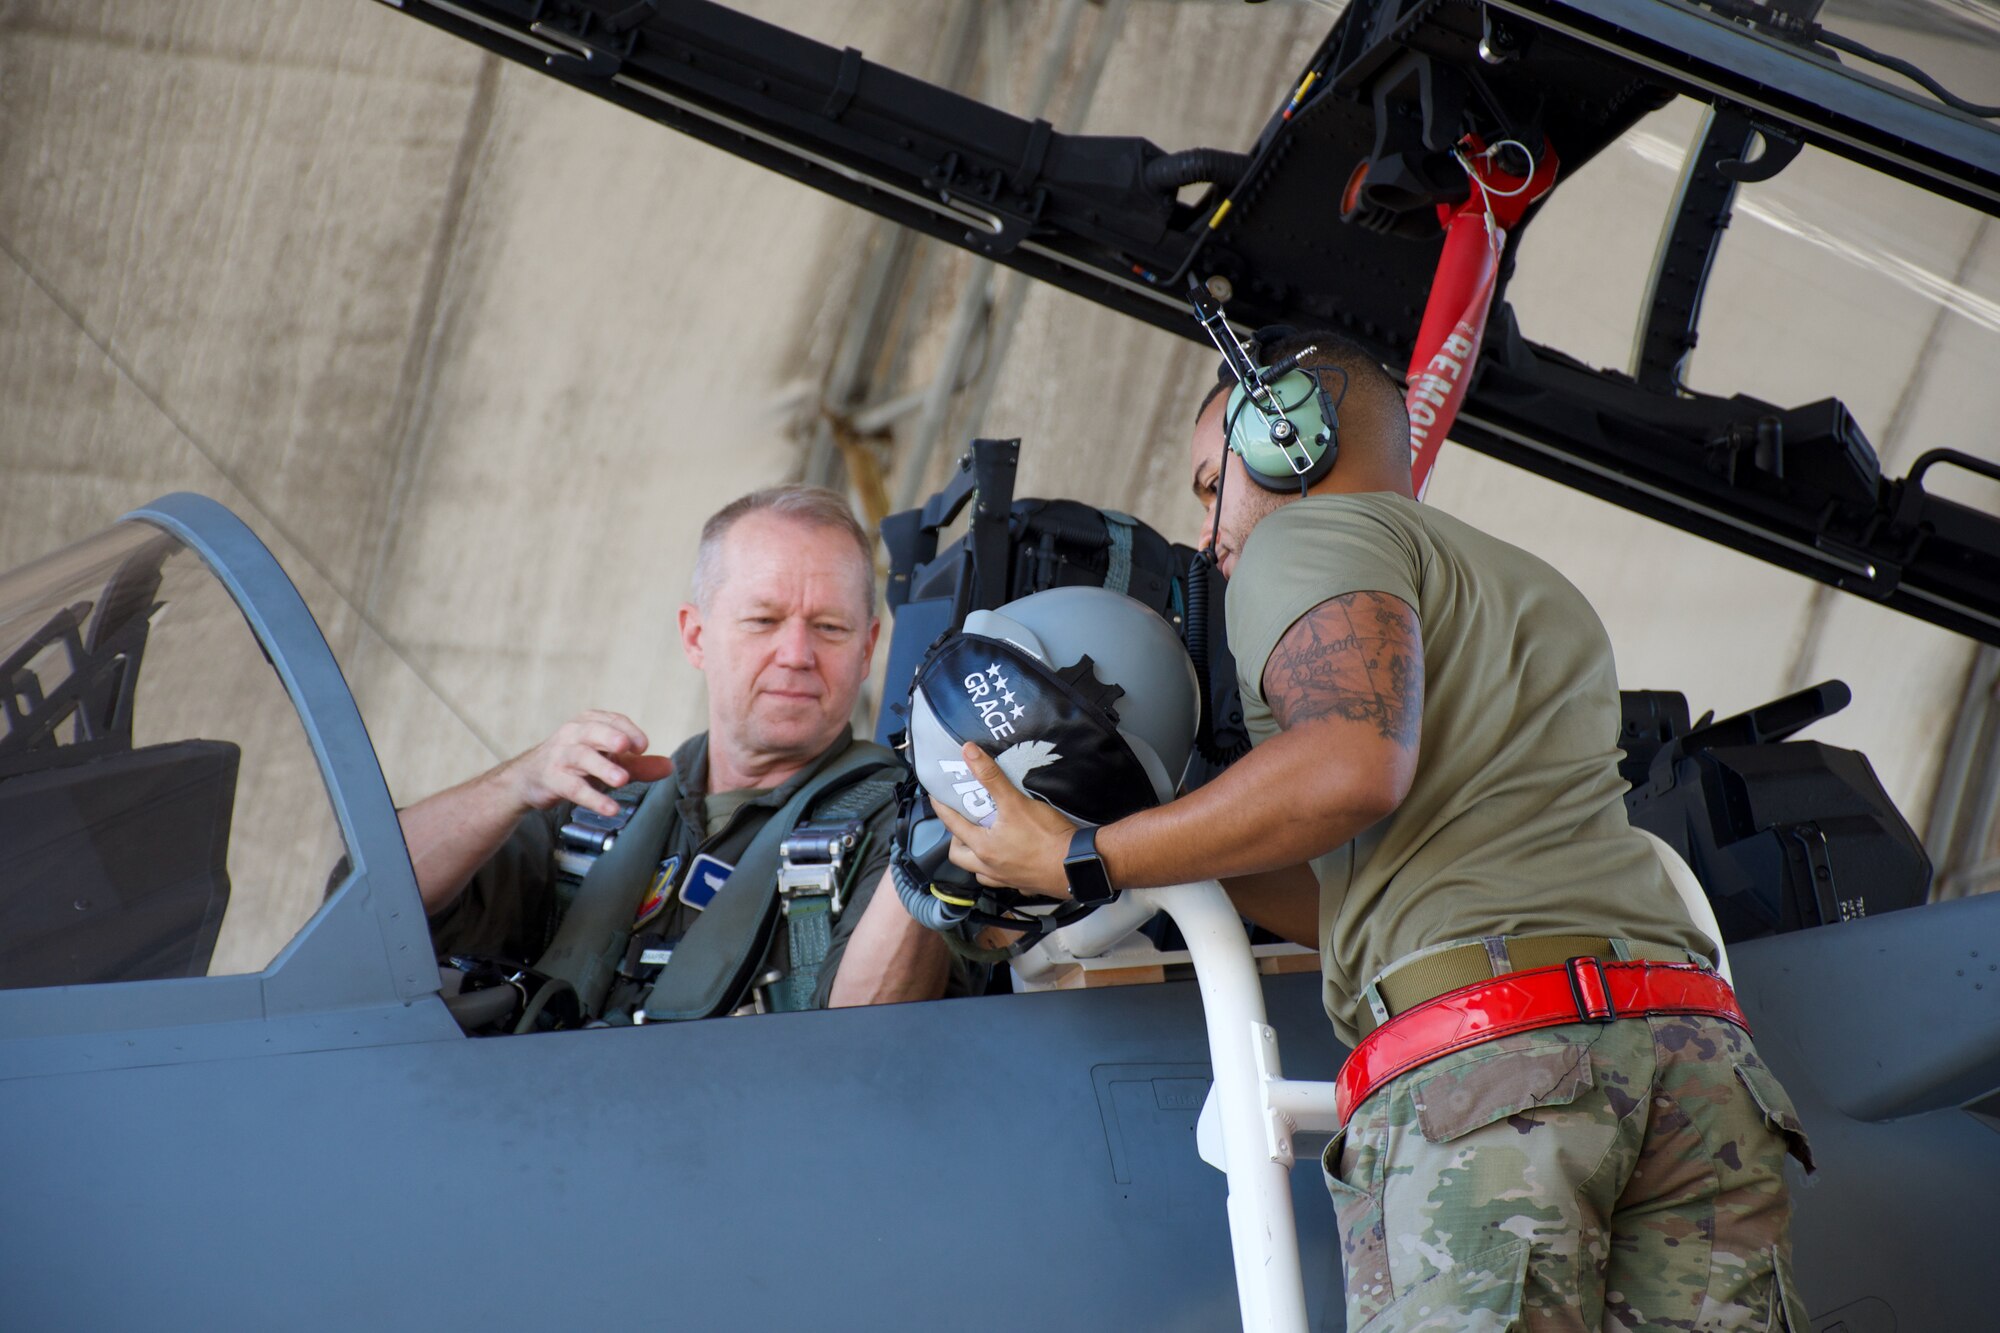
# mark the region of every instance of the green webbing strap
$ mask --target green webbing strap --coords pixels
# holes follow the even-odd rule
[[[1111,591],[1123,594],[1129,593],[1136,519],[1114,511],[1103,511],[1110,543],[1109,558],[1103,586]]]
[[[828,893],[795,893],[782,898],[788,938],[788,965],[785,979],[771,990],[771,1008],[778,1012],[795,1012],[813,1008],[821,972],[832,942],[833,922],[832,902],[836,892],[845,886],[845,902],[852,903],[852,881],[867,853],[868,840],[866,834],[849,852],[840,872],[848,884],[830,884]],[[869,820],[896,800],[898,780],[869,778],[858,781],[811,811],[798,827],[811,823],[838,823],[853,819]]]
[[[811,811],[809,816],[816,821],[830,821],[850,819],[868,820],[894,801],[900,780],[894,776],[886,778],[869,778],[856,782]]]
[[[659,850],[680,792],[678,773],[652,784],[612,847],[597,858],[581,883],[554,939],[535,964],[535,971],[572,986],[587,1017],[597,1017],[625,954],[636,911],[657,863]],[[532,1007],[523,1024],[533,1021]]]
[[[780,845],[820,795],[865,771],[901,763],[892,752],[868,742],[857,742],[801,785],[784,806],[768,819],[737,862],[726,887],[693,924],[654,983],[643,1006],[647,1021],[678,1021],[708,1017],[727,1012],[740,1002],[768,945],[780,862]]]
[[[778,1012],[794,1012],[811,1009],[817,989],[820,971],[832,942],[831,895],[799,894],[785,899],[785,915],[788,932],[788,971],[782,982],[771,989],[771,1008]]]

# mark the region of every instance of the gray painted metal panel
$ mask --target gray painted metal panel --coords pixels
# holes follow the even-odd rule
[[[1819,1169],[1810,1179],[1792,1167],[1795,1271],[1818,1331],[1844,1326],[1844,1333],[1984,1328],[1992,1324],[1991,1251],[2000,1226],[2000,1124],[1945,1100],[1954,1087],[1962,1099],[2000,1087],[2000,1020],[1994,979],[1975,981],[1968,964],[2000,961],[2000,896],[1919,908],[1730,946],[1737,991],[1762,1055],[1790,1092],[1810,1138]]]
[[[368,1327],[582,1327],[624,1318],[678,1327],[1211,1329],[1230,1325],[1236,1308],[1221,1175],[1197,1159],[1193,1130],[1209,1070],[1196,988],[1181,984],[536,1036],[265,1056],[247,1039],[243,1059],[0,1081],[0,1175],[0,1325],[25,1328]],[[1309,976],[1270,987],[1291,1070],[1330,1073],[1338,1057]],[[1294,1178],[1316,1310],[1337,1306],[1331,1209],[1309,1162]]]
[[[1959,1105],[2000,1088],[2000,895],[1984,895],[1732,946],[1739,996],[1758,1026],[1760,1048],[1783,1044],[1833,1107],[1861,1120],[1883,1120]]]
[[[1,1078],[0,1323],[10,1327],[428,1327],[441,1317],[563,1326],[627,1317],[695,1327],[1211,1328],[1229,1325],[1234,1307],[1221,1175],[1197,1160],[1191,1132],[1208,1071],[1196,991],[1182,983],[684,1025],[269,1055],[254,1025],[231,1025],[237,1054],[119,1071]],[[1771,992],[1811,977],[1795,994],[1807,1008],[1846,983],[1809,955],[1746,947],[1736,965],[1765,1056],[1796,1097],[1822,1168],[1796,1189],[1799,1282],[1821,1325],[1844,1310],[1851,1327],[1979,1327],[1989,1308],[1980,1277],[2000,1221],[2000,1137],[1989,1120],[1954,1108],[1878,1124],[1853,1119],[1835,1107]],[[1316,1326],[1340,1328],[1331,1208],[1309,1155],[1292,1177]],[[1339,1060],[1309,975],[1266,984],[1292,1073],[1324,1076]],[[1833,926],[1792,938],[1821,945],[1850,928]]]

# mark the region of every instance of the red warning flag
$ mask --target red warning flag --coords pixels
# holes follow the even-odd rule
[[[1498,264],[1508,229],[1518,224],[1525,210],[1552,185],[1559,163],[1553,148],[1545,144],[1528,177],[1515,176],[1495,166],[1496,153],[1470,134],[1456,151],[1474,185],[1466,200],[1456,205],[1439,205],[1439,217],[1446,230],[1446,240],[1407,376],[1406,406],[1410,416],[1413,484],[1419,499],[1425,494],[1431,468],[1463,401],[1478,356],[1493,295]]]

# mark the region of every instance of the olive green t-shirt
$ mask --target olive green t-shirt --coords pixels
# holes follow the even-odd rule
[[[717,793],[713,792],[704,795],[702,804],[705,817],[704,836],[713,836],[726,825],[741,807],[769,796],[773,788],[746,788]]]
[[[1391,493],[1304,497],[1263,518],[1246,542],[1228,586],[1225,613],[1250,735],[1259,744],[1278,731],[1262,691],[1263,669],[1281,637],[1300,616],[1327,599],[1365,590],[1394,595],[1414,609],[1421,627],[1425,688],[1417,773],[1397,811],[1312,865],[1321,888],[1319,927],[1327,1009],[1344,1039],[1354,1040],[1365,988],[1390,962],[1434,944],[1505,934],[1597,934],[1710,953],[1649,844],[1628,825],[1617,768],[1620,709],[1611,646],[1601,623],[1581,593],[1544,561],[1432,508]]]

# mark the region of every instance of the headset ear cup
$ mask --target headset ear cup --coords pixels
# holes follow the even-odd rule
[[[1297,484],[1282,451],[1271,442],[1268,427],[1262,415],[1246,403],[1243,389],[1239,386],[1231,391],[1225,413],[1229,449],[1237,455],[1247,476],[1262,489],[1280,491],[1293,489]]]
[[[1241,385],[1231,390],[1225,410],[1228,447],[1239,456],[1250,479],[1262,489],[1280,493],[1293,493],[1324,478],[1333,468],[1337,447],[1337,426],[1330,430],[1319,406],[1317,381],[1304,371],[1293,371],[1281,377],[1271,386],[1296,429],[1311,466],[1303,473],[1295,472],[1284,450],[1272,442],[1265,416],[1247,403]],[[1319,443],[1322,432],[1329,436],[1325,444]]]

